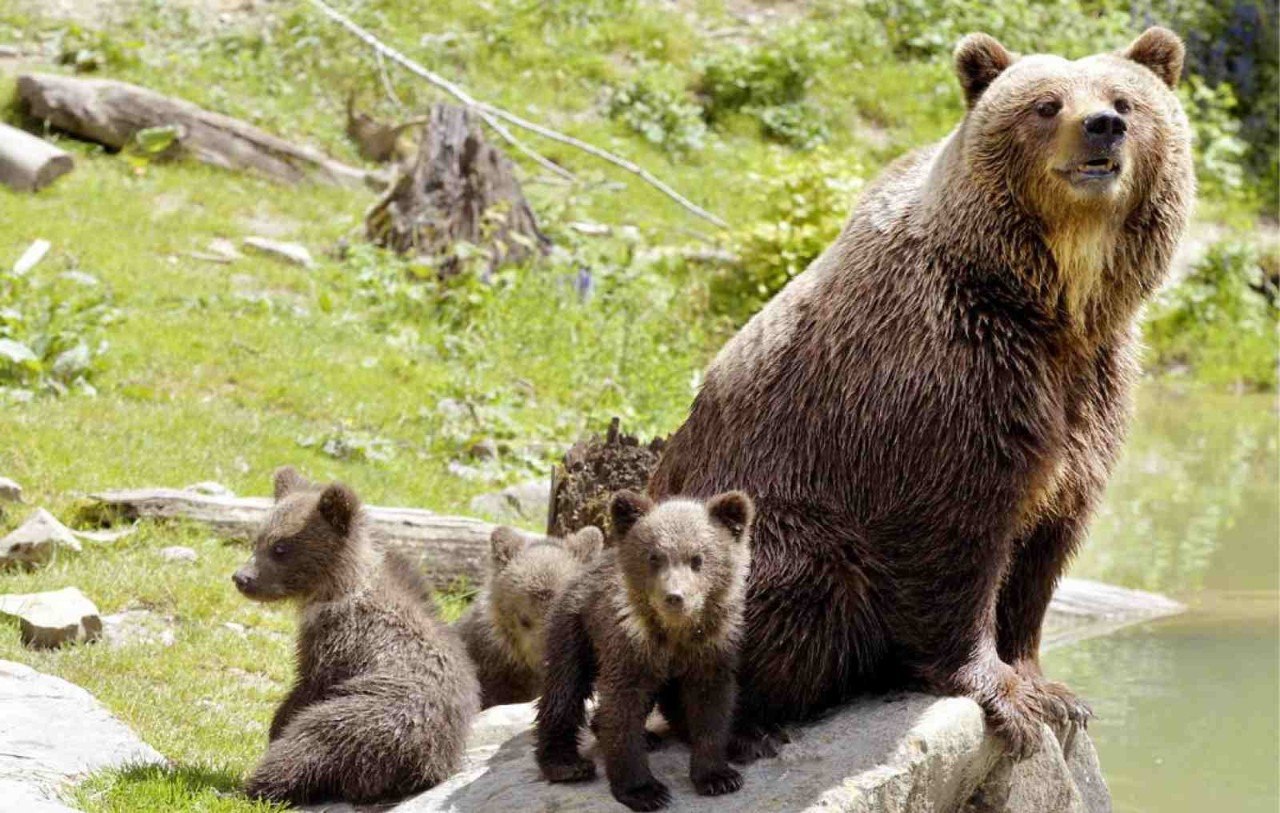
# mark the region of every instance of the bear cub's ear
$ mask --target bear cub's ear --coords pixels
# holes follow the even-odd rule
[[[645,495],[629,490],[624,490],[615,494],[610,505],[610,518],[614,535],[620,539],[626,536],[638,521],[654,507],[653,501]]]
[[[1124,57],[1146,67],[1154,73],[1171,89],[1176,87],[1181,75],[1185,53],[1185,49],[1181,40],[1174,32],[1162,27],[1151,27],[1138,37],[1123,54]]]
[[[707,504],[708,513],[715,520],[727,528],[736,540],[742,540],[753,520],[755,511],[753,502],[748,495],[740,491],[729,491],[713,497]]]
[[[274,472],[273,479],[274,499],[278,502],[284,497],[293,492],[310,488],[311,484],[292,466],[284,466],[279,468]]]
[[[491,562],[495,571],[499,571],[508,564],[525,546],[526,540],[523,534],[516,529],[506,526],[499,526],[491,533]]]
[[[967,108],[972,108],[985,90],[999,75],[1015,61],[1015,56],[1007,50],[994,38],[984,33],[972,33],[963,38],[958,44],[954,52],[955,69],[965,94]]]
[[[565,546],[574,558],[583,563],[589,563],[599,554],[603,547],[604,540],[603,533],[596,526],[587,526],[568,536],[565,540]]]
[[[327,486],[321,494],[316,507],[317,512],[334,530],[343,535],[348,534],[351,530],[360,507],[360,499],[350,487],[340,482],[336,482]]]

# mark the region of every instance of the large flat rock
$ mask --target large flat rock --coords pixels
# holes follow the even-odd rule
[[[84,690],[68,682],[14,662],[0,661],[0,800],[17,799],[25,806],[8,808],[0,801],[0,810],[64,811],[55,794],[62,785],[103,769],[126,765],[164,762],[163,758]]]
[[[1110,813],[1110,803],[1089,738],[1082,732],[1067,732],[1061,744],[1047,726],[1041,753],[1017,765],[1003,758],[999,741],[987,732],[979,706],[965,699],[905,694],[887,698],[870,698],[844,708],[811,725],[791,729],[792,741],[776,759],[762,760],[744,769],[745,785],[738,793],[713,799],[696,796],[688,777],[688,749],[674,743],[651,755],[653,772],[673,790],[672,811],[706,811],[710,813],[999,813]],[[569,813],[626,809],[612,800],[605,779],[574,785],[551,785],[541,780],[533,756],[532,703],[486,709],[473,728],[467,767],[444,784],[389,809],[401,813],[423,813],[515,810],[521,813]],[[353,811],[347,804],[315,808],[330,813]],[[589,736],[584,746],[599,759]]]
[[[0,594],[0,615],[15,616],[19,620],[22,643],[31,648],[56,648],[65,644],[96,640],[101,634],[103,625],[96,606],[78,588],[68,587],[60,590],[30,594]]]
[[[33,512],[22,525],[0,540],[0,566],[13,565],[37,566],[48,563],[62,550],[80,553],[81,545],[72,532],[45,509],[41,508]]]

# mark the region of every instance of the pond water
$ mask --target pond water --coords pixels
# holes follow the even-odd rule
[[[1047,674],[1068,683],[1092,704],[1097,717],[1090,726],[1118,813],[1276,813],[1280,806],[1280,464],[1277,405],[1273,395],[1236,396],[1180,392],[1150,386],[1142,391],[1130,438],[1088,542],[1070,574],[1167,594],[1189,605],[1189,612],[1052,651],[1043,658]]]

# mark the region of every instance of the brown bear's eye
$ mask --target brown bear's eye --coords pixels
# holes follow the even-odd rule
[[[651,553],[649,557],[649,562],[652,567],[656,569],[661,563],[662,559],[660,555],[656,553]]]
[[[276,558],[283,558],[289,553],[290,547],[287,543],[280,542],[273,545],[270,550],[271,555]]]
[[[1131,112],[1132,108],[1130,102],[1127,100],[1122,98],[1116,100],[1114,104],[1114,108],[1116,112],[1122,115],[1125,115]]]
[[[1062,106],[1061,102],[1054,100],[1045,100],[1037,103],[1035,107],[1036,113],[1043,118],[1052,118],[1058,114]]]
[[[690,560],[690,566],[693,571],[699,571],[703,564],[703,557],[700,555],[694,555]]]

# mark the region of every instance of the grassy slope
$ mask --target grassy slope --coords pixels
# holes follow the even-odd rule
[[[0,192],[0,267],[40,236],[55,246],[44,267],[90,270],[110,288],[122,318],[106,332],[111,344],[95,383],[100,393],[0,407],[0,473],[24,482],[29,500],[70,517],[75,493],[101,488],[219,480],[240,493],[262,493],[272,467],[291,461],[318,478],[346,478],[371,501],[457,511],[493,482],[458,478],[447,467],[476,436],[565,444],[618,413],[643,432],[664,432],[678,423],[718,334],[684,316],[701,288],[698,278],[637,276],[620,269],[598,297],[583,304],[557,279],[528,274],[469,312],[419,310],[415,318],[386,320],[354,265],[322,255],[357,228],[370,195],[320,188],[290,189],[193,165],[150,166],[137,173],[122,159],[73,145],[80,154],[77,171],[35,198]],[[289,612],[247,604],[236,596],[226,577],[244,553],[188,526],[148,526],[133,538],[31,574],[0,574],[0,592],[79,586],[106,612],[144,606],[177,618],[174,646],[82,647],[45,655],[21,649],[15,627],[0,627],[0,658],[17,659],[84,685],[176,763],[173,772],[100,776],[78,790],[77,802],[91,810],[233,810],[253,807],[228,793],[264,746],[266,722],[289,674]],[[777,149],[761,140],[749,122],[733,121],[700,152],[675,161],[601,113],[601,87],[628,75],[642,59],[684,64],[711,45],[699,32],[740,25],[717,0],[678,5],[581,3],[552,14],[531,1],[366,3],[358,18],[434,68],[464,82],[478,95],[633,157],[733,223],[750,222],[751,171]],[[371,60],[298,2],[283,2],[222,26],[148,3],[130,20],[84,31],[0,6],[0,41],[54,38],[107,53],[107,73],[197,101],[356,161],[342,134],[342,99],[354,81],[387,118],[393,110],[375,89]],[[810,95],[833,111],[833,150],[857,152],[870,172],[896,152],[938,137],[958,115],[958,95],[945,65],[893,62],[873,35],[859,41],[856,15],[847,15],[834,59],[849,70],[822,73]],[[539,146],[592,181],[568,197],[559,187],[530,183],[528,192],[561,243],[574,239],[556,227],[575,217],[637,226],[650,243],[679,243],[709,229],[648,188],[555,144]],[[321,261],[313,273],[254,256],[225,267],[187,257],[217,238],[269,231],[307,244]],[[390,460],[334,459],[298,440],[333,433],[335,426],[387,439],[396,450]],[[194,566],[163,565],[154,551],[171,544],[191,545],[201,554]],[[506,459],[492,471],[492,480],[517,479],[539,469],[534,462]],[[397,91],[415,109],[438,97],[397,74]],[[446,397],[479,406],[479,421],[451,418],[437,406]],[[222,626],[228,621],[247,626],[244,637]],[[20,510],[3,519],[3,528],[22,520]]]

